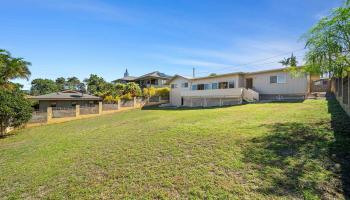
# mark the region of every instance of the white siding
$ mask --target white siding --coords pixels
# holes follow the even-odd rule
[[[307,93],[307,76],[306,74],[301,76],[302,77],[293,77],[287,72],[280,71],[278,72],[274,72],[257,74],[247,75],[246,74],[245,78],[253,78],[253,90],[254,90],[261,94],[303,94]],[[286,77],[286,83],[270,83],[270,76],[275,76],[278,75],[285,75]]]
[[[181,77],[177,77],[170,83],[172,84],[176,84],[177,86],[177,88],[171,88],[170,91],[170,104],[177,106],[181,106],[181,91],[185,90],[189,90],[190,86],[189,80]],[[182,88],[182,83],[185,83],[188,82],[188,88]]]

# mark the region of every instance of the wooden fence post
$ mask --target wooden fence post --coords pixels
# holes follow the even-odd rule
[[[80,115],[80,105],[76,105],[75,108],[75,117],[79,117]]]
[[[53,115],[52,117],[53,114],[52,113],[52,107],[47,107],[47,123],[49,123],[52,119]]]
[[[101,115],[102,113],[102,105],[103,107],[102,101],[99,101],[98,108],[98,114]]]

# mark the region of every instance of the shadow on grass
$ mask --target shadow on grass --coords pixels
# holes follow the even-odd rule
[[[203,107],[159,107],[159,105],[145,106],[140,109],[145,110],[163,110],[172,111],[191,110],[207,110],[220,108],[224,108],[238,106],[242,106],[247,104],[251,104],[252,103],[244,102],[241,104],[233,105],[221,106]],[[253,104],[257,104],[274,103],[301,103],[305,101],[303,100],[279,100],[281,101],[276,100],[273,100],[269,101],[265,101],[253,103]]]
[[[335,155],[337,161],[341,166],[340,170],[342,179],[342,186],[347,199],[350,199],[350,118],[341,107],[334,97],[330,97],[332,98],[328,98],[328,111],[331,115],[331,125],[334,132],[335,141],[331,147],[332,155]]]
[[[173,111],[190,110],[208,110],[220,108],[225,108],[229,107],[245,105],[243,104],[239,104],[237,105],[225,106],[221,106],[205,107],[167,107],[151,106],[147,106],[140,108],[143,110],[160,110]]]
[[[350,160],[349,154],[350,150],[350,122],[349,118],[342,110],[335,100],[328,100],[328,108],[331,115],[331,126],[327,120],[314,123],[299,123],[293,122],[269,124],[262,127],[268,129],[269,134],[265,136],[252,139],[248,145],[244,149],[245,158],[244,162],[249,163],[256,173],[252,174],[257,181],[257,192],[268,195],[279,196],[283,197],[288,196],[295,198],[300,198],[311,199],[318,197],[325,199],[337,199],[341,198],[350,199],[350,183],[349,179],[350,175],[350,170],[349,166]]]

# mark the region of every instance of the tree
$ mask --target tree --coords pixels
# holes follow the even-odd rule
[[[10,52],[6,51],[7,50],[0,49],[0,88],[14,88],[15,86],[9,81],[17,78],[26,79],[28,80],[31,74],[28,67],[29,65],[30,67],[31,63],[26,61],[22,58],[15,58],[11,56]]]
[[[280,63],[284,66],[289,67],[296,67],[298,62],[296,59],[296,55],[295,57],[293,54],[292,52],[291,57],[287,58],[285,58],[281,61],[278,63]]]
[[[86,91],[86,87],[84,83],[79,83],[77,86],[77,90],[81,92],[82,93],[86,93],[87,89]]]
[[[31,95],[42,95],[50,93],[59,91],[59,89],[56,83],[52,80],[48,79],[44,79],[38,78],[39,79],[34,79],[31,83],[31,87],[30,91]]]
[[[106,82],[103,78],[98,76],[99,75],[91,74],[89,78],[84,79],[84,81],[87,86],[87,90],[90,94],[97,95],[102,92],[102,88],[103,89]]]
[[[79,83],[80,85],[80,80],[76,77],[68,77],[66,83],[69,90],[77,90],[78,88]]]
[[[305,70],[312,73],[317,73],[321,74],[328,73],[332,76],[340,77],[344,75],[346,71],[350,71],[350,4],[348,0],[344,5],[344,6],[333,10],[330,15],[320,20],[308,33],[303,36],[306,41],[306,47],[308,50],[305,57],[306,63]]]
[[[64,90],[66,85],[66,81],[64,77],[60,77],[55,80],[57,86],[60,91]]]
[[[132,97],[141,96],[142,94],[141,87],[140,89],[139,85],[133,82],[130,82],[126,84],[124,93],[127,94],[127,93],[131,95]]]
[[[217,76],[217,74],[215,73],[210,73],[209,76]]]
[[[31,107],[31,103],[26,99],[24,94],[20,89],[19,87],[15,87],[11,89],[12,90],[6,89],[0,90],[0,136],[4,135],[7,127],[18,127],[27,122],[31,117],[32,108]]]

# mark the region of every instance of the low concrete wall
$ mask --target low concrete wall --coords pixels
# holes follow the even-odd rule
[[[33,112],[32,119],[28,122],[26,126],[29,127],[36,126],[44,124],[59,123],[79,119],[93,117],[98,116],[102,114],[108,114],[132,109],[139,108],[146,106],[157,105],[169,102],[165,100],[161,100],[157,102],[151,102],[146,98],[133,98],[135,99],[124,101],[120,101],[116,104],[104,104],[100,101],[98,105],[92,106],[84,106],[76,105],[75,107],[57,108],[47,107],[47,111]]]

